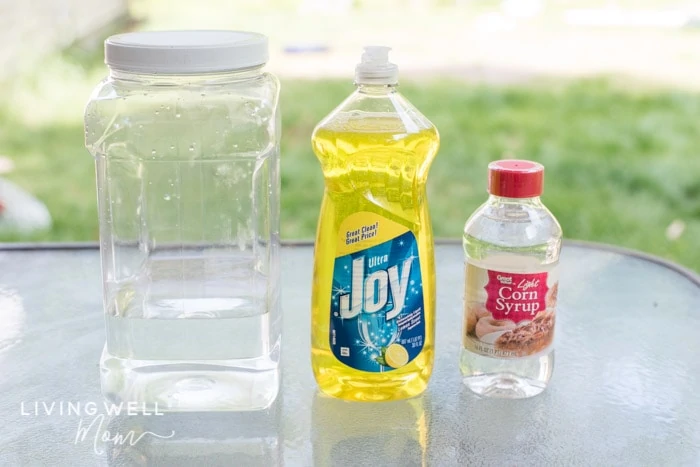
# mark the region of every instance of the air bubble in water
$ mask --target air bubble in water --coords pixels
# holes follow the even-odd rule
[[[194,149],[194,145],[190,145],[189,147],[189,151],[192,152],[194,152],[195,148]]]
[[[154,148],[151,152],[151,153],[154,157],[156,155],[156,151]]]
[[[171,198],[172,197],[168,194],[165,194],[163,198],[164,200],[169,201]]]
[[[180,113],[176,113],[175,116],[176,118],[180,118],[181,116],[181,114]]]

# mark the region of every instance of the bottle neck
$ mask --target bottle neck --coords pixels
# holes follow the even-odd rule
[[[147,86],[180,86],[184,83],[191,85],[208,85],[225,84],[233,82],[254,79],[262,75],[263,66],[247,68],[242,70],[209,73],[193,74],[157,74],[126,71],[110,68],[109,71],[109,79],[127,83],[132,83]]]
[[[372,96],[381,96],[396,93],[398,87],[398,83],[390,84],[375,84],[359,83],[355,83],[358,92],[365,95]]]
[[[513,198],[498,196],[491,194],[490,193],[487,203],[494,206],[500,206],[505,207],[518,205],[539,206],[543,205],[539,196],[534,197],[520,198]]]

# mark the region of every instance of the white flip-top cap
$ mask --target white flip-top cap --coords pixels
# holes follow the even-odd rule
[[[128,33],[111,36],[105,42],[105,63],[111,68],[124,71],[159,74],[183,74],[217,72],[238,70],[263,65],[268,61],[268,43],[266,35],[250,32],[214,30],[199,30],[195,31],[159,31]]]
[[[388,57],[391,47],[379,46],[366,46],[360,62],[356,67],[355,72],[355,82],[358,84],[396,84],[398,81],[398,69],[397,65],[390,63]]]

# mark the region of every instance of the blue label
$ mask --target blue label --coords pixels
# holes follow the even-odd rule
[[[414,359],[422,350],[425,338],[425,328],[423,291],[417,245],[413,233],[409,231],[381,244],[337,258],[334,264],[330,327],[330,346],[336,358],[343,363],[355,369],[372,372],[383,372],[402,367]]]

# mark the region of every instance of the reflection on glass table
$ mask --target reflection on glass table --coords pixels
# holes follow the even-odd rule
[[[244,412],[188,412],[114,417],[109,420],[97,443],[97,452],[103,453],[110,467],[145,466],[171,466],[188,465],[227,466],[239,465],[260,467],[280,465],[283,458],[282,453],[283,441],[281,431],[282,397],[278,397],[272,406],[264,410]]]
[[[368,403],[348,402],[329,397],[317,391],[314,396],[312,407],[312,440],[314,465],[323,466],[341,465],[351,459],[358,465],[424,465],[427,458],[428,428],[430,420],[429,395],[425,393],[412,399],[382,403]]]

